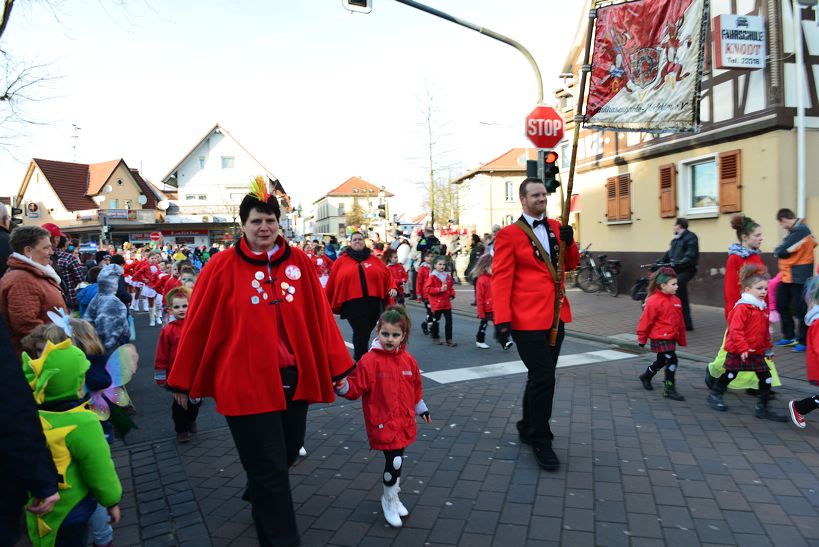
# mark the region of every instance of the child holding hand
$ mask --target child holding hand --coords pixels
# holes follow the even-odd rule
[[[410,319],[403,307],[392,306],[382,313],[377,324],[377,343],[360,359],[354,372],[348,377],[337,382],[335,388],[337,393],[352,401],[362,397],[366,431],[372,449],[383,451],[385,458],[383,478],[384,493],[380,499],[385,518],[392,527],[402,527],[401,517],[409,515],[398,496],[401,470],[404,451],[416,439],[416,426],[415,415],[420,416],[425,423],[431,423],[430,415],[422,397],[422,382],[417,362],[406,349],[410,330]]]
[[[646,390],[652,390],[651,379],[665,366],[664,397],[681,402],[685,398],[675,390],[675,374],[678,364],[676,345],[686,346],[686,334],[681,301],[676,295],[678,284],[676,272],[672,268],[664,267],[656,271],[652,276],[648,287],[649,295],[637,328],[638,344],[643,347],[650,338],[652,351],[657,354],[656,359],[639,378]]]

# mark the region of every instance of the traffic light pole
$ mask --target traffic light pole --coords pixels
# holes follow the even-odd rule
[[[573,183],[576,166],[580,127],[585,118],[584,113],[584,104],[587,74],[592,70],[589,61],[594,27],[597,14],[597,9],[589,10],[583,63],[581,69],[581,75],[576,106],[576,114],[574,118],[574,124],[569,174],[562,202],[562,210],[561,221],[562,225],[568,225],[570,212]],[[557,288],[555,302],[555,317],[549,338],[550,345],[555,346],[557,341],[558,331],[564,296],[560,287],[564,276],[564,256],[565,242],[559,240],[560,249],[558,263],[556,284]]]
[[[395,1],[433,15],[448,21],[465,27],[511,46],[523,54],[531,66],[535,74],[538,95],[537,104],[543,104],[543,87],[541,74],[538,66],[532,55],[523,45],[512,39],[489,29],[475,24],[412,0],[395,0]]]

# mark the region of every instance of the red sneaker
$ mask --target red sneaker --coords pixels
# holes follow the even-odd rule
[[[798,428],[804,429],[806,426],[806,421],[802,415],[798,411],[795,406],[796,401],[791,400],[788,404],[791,420]]]

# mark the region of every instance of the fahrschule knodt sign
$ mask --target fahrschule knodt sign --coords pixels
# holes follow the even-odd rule
[[[715,67],[722,69],[733,68],[760,69],[765,67],[766,57],[766,39],[765,18],[761,16],[751,16],[727,14],[715,16],[713,26]]]

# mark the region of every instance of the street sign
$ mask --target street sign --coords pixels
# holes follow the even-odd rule
[[[537,106],[526,118],[526,135],[537,148],[546,149],[552,149],[563,139],[564,133],[564,121],[562,117],[554,108],[546,106]]]
[[[161,241],[162,237],[162,233],[160,232],[152,232],[150,235],[150,239],[155,242]]]

